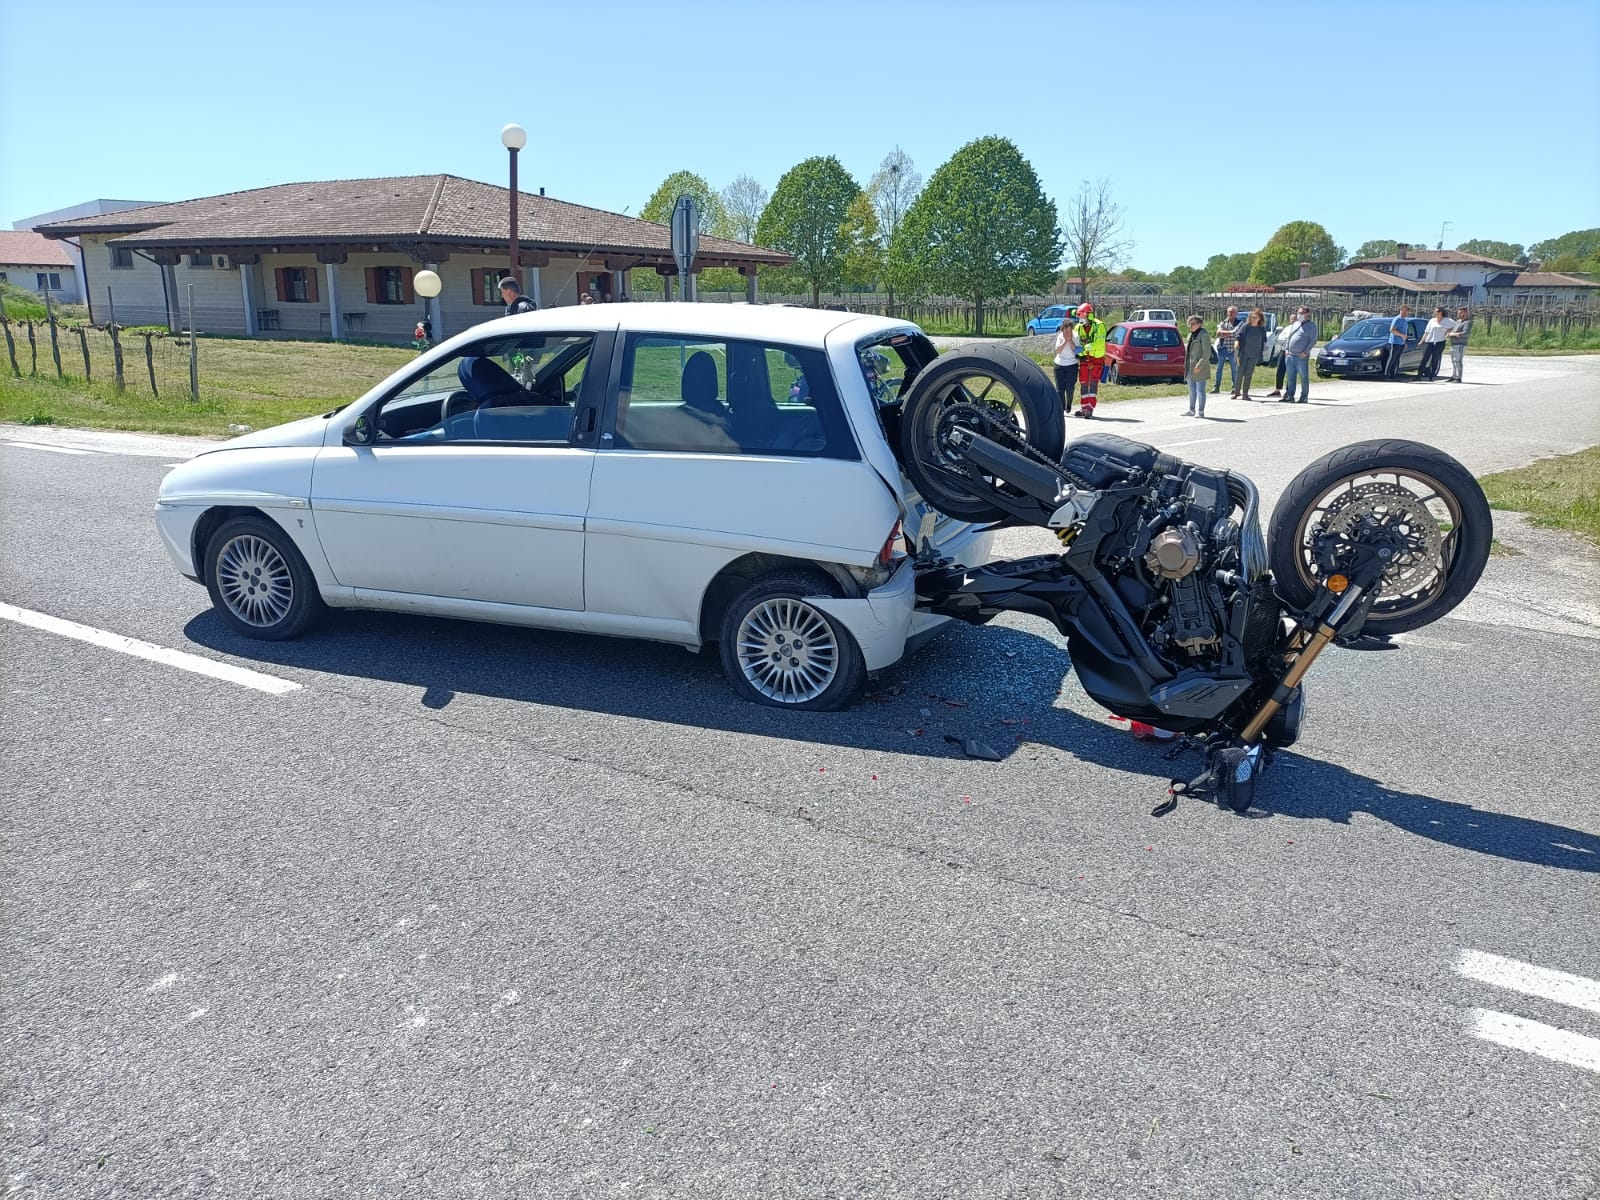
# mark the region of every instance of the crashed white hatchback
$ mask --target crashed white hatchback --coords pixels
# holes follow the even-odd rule
[[[303,632],[327,606],[409,612],[671,642],[694,648],[715,643],[734,689],[754,701],[807,710],[841,708],[859,692],[867,672],[891,665],[944,619],[916,611],[912,559],[951,558],[972,566],[989,560],[990,531],[931,511],[902,474],[894,447],[905,385],[936,353],[920,330],[904,322],[828,311],[708,304],[632,304],[548,310],[482,324],[440,345],[341,410],[234,439],[169,472],[155,506],[160,533],[180,572],[207,585],[220,618],[243,635],[283,639]]]

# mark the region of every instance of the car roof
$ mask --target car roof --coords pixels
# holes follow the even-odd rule
[[[1116,324],[1131,328],[1172,328],[1175,322],[1161,321],[1140,320],[1142,321],[1129,321],[1119,322]]]
[[[631,302],[593,306],[563,306],[501,319],[507,329],[550,329],[580,326],[658,333],[764,339],[821,348],[832,334],[846,326],[859,325],[859,336],[906,328],[909,322],[868,315],[791,306],[710,302]]]

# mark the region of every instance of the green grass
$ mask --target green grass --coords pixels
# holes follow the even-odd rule
[[[62,363],[68,377],[57,381],[47,343],[40,345],[38,376],[29,378],[30,359],[24,344],[17,347],[23,378],[12,376],[8,362],[0,361],[0,420],[197,435],[224,435],[230,423],[262,428],[320,412],[354,398],[417,355],[410,348],[339,343],[202,338],[199,343],[200,400],[189,400],[187,347],[169,338],[156,342],[158,396],[152,395],[143,354],[143,338],[123,336],[127,390],[120,395],[114,390],[108,338],[91,343],[92,383],[83,380],[81,352],[75,336],[62,338]]]
[[[1544,527],[1572,530],[1600,546],[1600,445],[1573,454],[1542,460],[1521,468],[1487,475],[1480,480],[1493,508],[1529,513],[1534,524]]]

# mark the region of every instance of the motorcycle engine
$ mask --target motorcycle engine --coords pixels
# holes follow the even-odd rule
[[[1185,462],[1152,447],[1110,434],[1094,433],[1072,442],[1061,463],[1076,488],[1052,516],[1051,526],[1068,549],[1065,558],[1081,575],[1098,574],[1106,580],[1135,619],[1153,650],[1176,669],[1210,663],[1220,656],[1231,596],[1224,594],[1225,582],[1239,567],[1240,526],[1233,518],[1234,503],[1225,472]]]

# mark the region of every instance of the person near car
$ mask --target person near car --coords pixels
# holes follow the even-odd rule
[[[1472,319],[1469,310],[1465,306],[1458,309],[1453,327],[1446,335],[1451,357],[1451,375],[1447,378],[1447,382],[1463,382],[1462,375],[1464,355],[1469,338]]]
[[[1448,334],[1455,324],[1454,320],[1447,316],[1444,307],[1436,307],[1423,333],[1423,357],[1418,372],[1419,378],[1424,377],[1431,381],[1436,380]]]
[[[1097,403],[1098,386],[1105,364],[1107,330],[1103,321],[1098,318],[1092,305],[1086,302],[1076,309],[1077,322],[1074,331],[1079,351],[1079,380],[1081,392],[1080,408],[1074,416],[1092,419]]]
[[[1259,364],[1265,350],[1267,332],[1264,311],[1258,307],[1252,310],[1248,318],[1239,328],[1237,333],[1239,364],[1239,377],[1231,398],[1250,400],[1249,390],[1254,371]]]
[[[1192,417],[1205,417],[1206,388],[1210,373],[1211,340],[1204,328],[1204,322],[1200,316],[1192,314],[1188,321],[1190,332],[1187,344],[1185,362],[1185,372],[1188,385],[1188,409],[1185,415]]]
[[[1409,305],[1402,304],[1397,316],[1391,319],[1388,344],[1383,377],[1391,380],[1399,378],[1399,365],[1409,334],[1409,319],[1412,310]]]
[[[536,311],[538,306],[528,297],[522,294],[519,282],[514,277],[508,276],[499,280],[499,289],[505,304],[505,312],[507,316]]]
[[[1214,394],[1220,392],[1224,363],[1228,365],[1232,375],[1232,393],[1237,396],[1239,389],[1239,364],[1236,352],[1237,334],[1242,323],[1237,307],[1229,305],[1225,317],[1218,323],[1215,342],[1216,358],[1216,377],[1210,392]]]
[[[1307,307],[1302,306],[1296,314],[1297,320],[1285,346],[1285,356],[1288,361],[1284,394],[1280,399],[1280,403],[1307,403],[1309,398],[1310,354],[1315,346],[1319,331]],[[1297,402],[1294,395],[1297,380],[1300,384],[1301,394]]]
[[[1057,330],[1054,346],[1053,368],[1056,387],[1066,414],[1072,413],[1074,393],[1079,377],[1078,347],[1073,326],[1064,320]]]
[[[1300,320],[1297,314],[1292,316],[1289,322],[1278,329],[1275,339],[1275,353],[1277,358],[1274,388],[1268,395],[1268,399],[1281,398],[1287,365],[1287,344]]]

